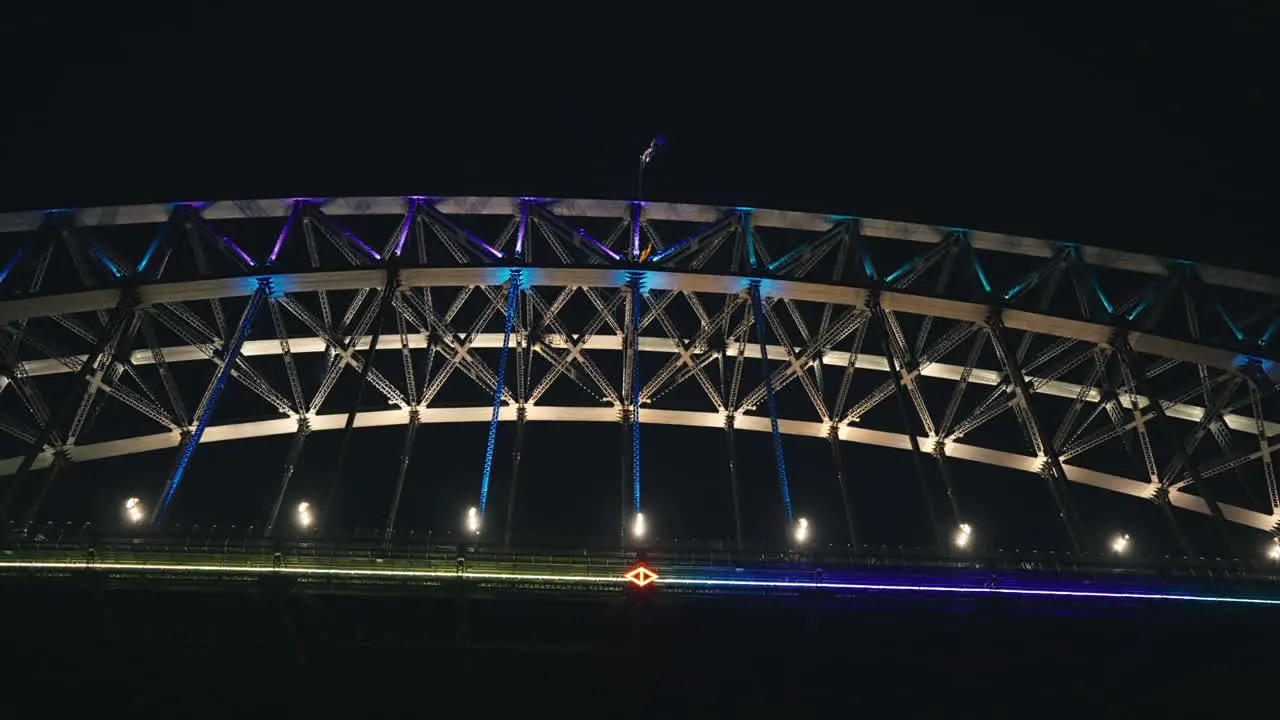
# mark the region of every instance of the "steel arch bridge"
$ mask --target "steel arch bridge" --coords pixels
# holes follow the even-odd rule
[[[293,436],[267,527],[273,527],[307,437],[318,431],[344,430],[344,450],[354,428],[403,425],[408,449],[420,424],[471,422],[489,425],[476,506],[485,516],[499,423],[515,423],[516,441],[508,482],[514,496],[524,424],[533,421],[617,423],[629,447],[633,513],[642,514],[641,424],[723,428],[731,451],[738,430],[771,434],[784,520],[799,523],[803,509],[792,507],[786,461],[788,435],[829,439],[851,541],[857,530],[840,458],[842,440],[910,451],[940,543],[965,519],[948,465],[960,459],[1035,473],[1045,483],[1077,552],[1089,545],[1072,501],[1073,485],[1084,484],[1159,503],[1187,553],[1192,552],[1175,508],[1273,533],[1280,515],[1272,456],[1280,445],[1277,403],[1280,278],[1247,271],[990,232],[799,212],[629,201],[409,196],[158,204],[0,214],[0,489],[8,519],[31,523],[61,469],[72,463],[172,448],[173,468],[148,506],[159,523],[199,445],[269,435]],[[218,421],[218,402],[227,385],[239,385],[259,401],[259,419]],[[337,407],[330,394],[344,374],[385,408]],[[486,402],[442,402],[444,387],[461,383],[479,389]],[[410,457],[402,456],[386,527],[393,532]],[[174,377],[195,367],[208,385],[195,397]],[[736,468],[728,463],[739,545]]]

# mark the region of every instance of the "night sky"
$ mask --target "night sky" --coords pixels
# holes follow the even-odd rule
[[[656,133],[668,140],[646,179],[646,199],[822,211],[1012,232],[1274,272],[1280,264],[1269,207],[1276,194],[1275,12],[1260,4],[1225,3],[1217,16],[997,16],[921,13],[898,17],[822,16],[787,21],[747,10],[711,23],[653,10],[593,27],[581,12],[534,20],[537,9],[501,12],[501,18],[388,14],[365,20],[337,16],[274,17],[185,4],[160,15],[66,19],[61,8],[0,25],[6,101],[0,120],[4,187],[0,209],[256,197],[424,194],[631,198],[637,156]],[[518,516],[530,532],[569,537],[606,537],[618,527],[617,427],[530,426]],[[645,485],[668,536],[725,537],[731,526],[721,432],[645,426]],[[287,440],[280,437],[200,450],[174,511],[176,520],[244,524],[266,513]],[[427,426],[418,438],[401,527],[455,532],[480,475],[484,429]],[[906,453],[846,444],[845,460],[868,543],[921,544],[930,538]],[[1060,541],[1050,495],[1034,477],[993,468],[961,466],[959,485],[990,542],[1009,547],[1051,547]],[[121,497],[157,492],[171,458],[163,453],[79,467],[51,497],[51,518],[115,517]],[[377,527],[388,500],[400,429],[363,432],[343,490],[347,524]],[[796,494],[808,499],[822,541],[841,543],[829,452],[820,440],[786,438]],[[1073,487],[1093,534],[1132,528],[1150,548],[1173,546],[1154,505]],[[763,539],[779,516],[768,435],[744,432],[740,441],[749,533]],[[314,438],[297,476],[298,492],[319,493],[336,452],[336,433]],[[499,458],[510,445],[510,425],[499,433]]]

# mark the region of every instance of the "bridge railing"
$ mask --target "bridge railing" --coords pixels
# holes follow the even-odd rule
[[[761,548],[731,551],[718,542],[654,542],[643,548],[575,547],[567,544],[525,543],[509,546],[470,541],[452,534],[404,533],[392,538],[374,534],[337,539],[300,535],[265,538],[248,528],[195,526],[129,534],[104,535],[91,526],[62,524],[8,535],[0,562],[21,560],[78,563],[92,557],[101,562],[128,562],[161,565],[167,563],[251,566],[268,566],[284,561],[327,567],[366,566],[370,563],[430,569],[455,567],[459,557],[470,563],[497,563],[533,568],[554,566],[580,572],[622,573],[640,561],[675,569],[750,567],[764,569],[902,569],[1084,574],[1095,575],[1139,574],[1214,580],[1280,582],[1280,565],[1274,562],[1164,556],[1081,555],[1030,550],[956,551],[946,555],[924,548],[876,546],[817,547],[800,552]]]

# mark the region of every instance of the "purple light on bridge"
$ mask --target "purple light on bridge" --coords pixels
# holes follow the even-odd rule
[[[325,216],[330,224],[339,231],[355,246],[360,249],[373,259],[381,262],[382,258],[380,254],[362,241],[348,230],[334,221],[329,216]]]
[[[301,202],[295,201],[291,201],[292,205],[287,219],[267,260],[267,264],[270,265],[274,263],[279,253],[295,219],[300,210]]]
[[[635,261],[639,259],[640,253],[640,239],[642,204],[639,200],[631,203],[631,260]]]
[[[517,231],[517,236],[515,250],[515,256],[518,258],[522,256],[526,234],[528,229],[528,200],[523,198],[520,200],[520,213]]]
[[[467,238],[496,259],[500,259],[505,257],[503,253],[471,233],[463,229],[459,229]]]
[[[582,228],[578,228],[576,231],[578,235],[614,261],[618,261],[622,259],[622,255],[612,250],[592,237]]]
[[[394,256],[399,257],[405,244],[412,221],[415,215],[418,204],[422,199],[411,195],[408,199],[408,207],[404,218],[397,232],[397,240],[393,252]]]
[[[216,235],[224,245],[246,264],[250,267],[256,267],[257,263],[242,249],[238,245],[228,238],[220,234]]]

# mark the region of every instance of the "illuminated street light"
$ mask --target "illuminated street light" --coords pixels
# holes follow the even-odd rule
[[[647,530],[646,520],[643,513],[636,513],[633,521],[632,532],[634,538],[640,539],[644,537]]]
[[[972,529],[970,525],[966,523],[962,523],[958,528],[954,536],[953,541],[956,548],[963,549],[968,547],[972,539]]]
[[[1114,554],[1124,554],[1128,550],[1130,543],[1130,536],[1125,532],[1114,537],[1111,543],[1111,548]]]
[[[296,521],[300,528],[309,528],[314,522],[314,518],[313,509],[310,503],[305,501],[299,503],[296,509]]]
[[[795,541],[799,544],[803,544],[808,540],[810,532],[810,528],[808,520],[802,517],[798,519],[794,533]]]
[[[131,524],[136,525],[142,523],[145,518],[145,514],[140,499],[133,497],[125,501],[124,510],[125,518]]]
[[[1267,552],[1268,558],[1274,561],[1280,561],[1280,538],[1270,543]]]
[[[479,534],[481,526],[481,519],[477,508],[473,506],[468,508],[466,518],[466,526],[469,532],[475,534]]]

